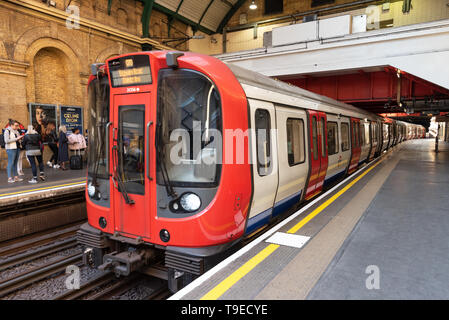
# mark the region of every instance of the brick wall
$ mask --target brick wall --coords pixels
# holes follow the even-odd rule
[[[86,126],[88,117],[86,87],[90,71],[90,63],[103,62],[108,58],[122,53],[141,51],[141,44],[135,39],[140,39],[142,32],[141,16],[143,8],[141,1],[129,0],[112,1],[111,15],[107,11],[108,0],[72,0],[70,4],[79,6],[82,22],[79,29],[68,29],[66,25],[65,9],[69,2],[68,0],[56,0],[56,8],[48,7],[39,0],[0,1],[0,127],[4,127],[8,118],[15,118],[26,126],[29,124],[28,102],[84,106],[84,126]],[[160,37],[167,36],[166,15],[153,11],[150,23],[150,35]],[[5,168],[7,159],[5,150],[0,148],[0,170]],[[176,21],[173,26],[183,32],[188,26]],[[173,28],[170,36],[176,36],[180,33]],[[49,156],[44,154],[45,162]],[[185,45],[177,49],[186,49]],[[123,31],[131,36],[123,35]]]

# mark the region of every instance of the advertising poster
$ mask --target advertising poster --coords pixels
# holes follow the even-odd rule
[[[67,129],[68,134],[69,133],[73,132],[74,129],[78,127],[80,129],[80,133],[84,135],[83,124],[83,109],[82,107],[72,106],[60,106],[60,121],[61,125],[65,125]]]
[[[45,104],[29,103],[30,121],[38,133],[41,134],[43,142],[47,142],[47,137],[53,129],[57,132],[58,128],[57,115],[57,105]]]

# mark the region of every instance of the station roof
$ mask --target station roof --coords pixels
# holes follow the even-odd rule
[[[170,19],[175,19],[183,22],[191,26],[194,31],[198,30],[208,34],[221,33],[224,27],[233,15],[242,5],[246,0],[139,0],[144,4],[144,8],[142,18],[143,25],[148,25],[152,10],[153,9],[160,11],[168,15]]]

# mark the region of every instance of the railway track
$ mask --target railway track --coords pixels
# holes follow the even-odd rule
[[[100,275],[81,285],[79,289],[73,290],[69,290],[52,298],[55,300],[74,300],[78,299],[89,300],[107,300],[124,295],[127,292],[138,286],[141,282],[145,281],[145,275],[135,273],[125,278],[116,278],[113,273],[108,272]],[[150,288],[151,293],[142,296],[142,300],[162,300],[168,297],[170,293],[165,283],[161,284],[158,283]]]
[[[52,244],[41,246],[33,250],[26,250],[20,253],[7,258],[0,261],[0,271],[4,270],[17,265],[32,261],[39,258],[47,256],[56,252],[75,247],[77,245],[76,238],[72,236]]]
[[[17,238],[13,240],[0,243],[0,258],[23,253],[29,250],[39,246],[43,246],[68,237],[75,235],[80,226],[84,221],[82,222],[78,222],[67,225],[61,226],[48,230],[23,237]]]
[[[32,284],[47,278],[53,275],[56,275],[66,270],[66,267],[70,265],[78,265],[78,266],[82,264],[82,252],[78,252],[65,257],[63,257],[58,259],[33,268],[20,273],[9,278],[0,280],[0,298]]]

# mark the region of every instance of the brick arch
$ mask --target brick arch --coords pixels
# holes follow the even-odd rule
[[[127,28],[128,26],[128,15],[125,9],[121,8],[118,8],[117,11],[116,22],[119,26]]]
[[[80,74],[81,68],[80,61],[74,50],[61,40],[50,38],[41,37],[32,43],[27,49],[23,57],[23,61],[29,62],[30,66],[27,70],[27,82],[26,86],[27,90],[27,101],[32,102],[36,100],[35,75],[35,68],[34,64],[36,55],[42,50],[50,50],[60,57],[64,64],[63,70],[52,70],[52,72],[64,72],[69,80],[66,90],[66,98],[60,101],[68,104],[79,105],[79,101],[82,101],[82,93],[80,85]],[[40,101],[41,103],[45,103],[44,101]]]
[[[60,50],[76,58],[77,63],[81,60],[79,56],[84,50],[78,46],[76,42],[63,32],[57,32],[58,25],[51,25],[49,26],[35,27],[31,28],[24,32],[21,35],[16,42],[16,48],[14,54],[14,59],[17,61],[23,61],[30,62],[27,59],[29,55],[28,53],[31,47],[38,45],[45,46],[52,46],[62,49]]]
[[[116,46],[111,46],[99,52],[95,59],[94,63],[103,63],[109,58],[119,55],[123,53],[123,48]]]

